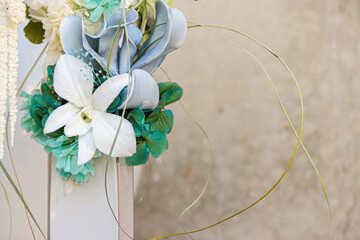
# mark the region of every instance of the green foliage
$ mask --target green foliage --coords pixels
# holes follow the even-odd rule
[[[183,90],[182,89],[177,83],[171,82],[167,82],[163,83],[159,83],[160,99],[159,106],[156,108],[163,108],[168,105],[175,102],[180,100],[183,94]]]
[[[158,106],[154,111],[145,113],[139,108],[135,109],[128,114],[127,118],[132,124],[134,128],[137,139],[137,153],[133,156],[127,159],[127,163],[130,165],[140,165],[146,163],[150,153],[155,157],[159,157],[162,153],[168,149],[168,143],[166,135],[170,133],[173,127],[174,117],[172,111],[164,109],[164,107],[179,100],[182,96],[183,92],[181,88],[175,83],[167,82],[165,83],[158,83],[159,87],[160,97]]]
[[[162,111],[162,110],[157,109],[147,117],[146,122],[147,123],[149,124],[150,130],[151,131],[158,131],[167,133],[167,134],[171,132],[173,124],[173,114],[171,110]]]
[[[23,30],[25,34],[25,36],[31,43],[35,44],[39,44],[43,43],[45,31],[41,22],[35,22],[31,20],[30,20]]]
[[[155,131],[150,131],[150,125],[146,123],[145,113],[138,107],[129,113],[127,118],[132,124],[134,128],[137,139],[137,153],[131,157],[127,158],[127,163],[130,165],[140,165],[146,163],[150,152],[154,157],[160,156],[163,152],[167,150],[168,146],[166,137],[165,132]]]

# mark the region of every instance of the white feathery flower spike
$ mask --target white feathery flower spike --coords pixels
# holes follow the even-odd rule
[[[17,119],[17,104],[16,87],[16,83],[18,76],[18,64],[19,60],[18,55],[18,46],[17,42],[18,38],[18,25],[24,21],[26,17],[26,6],[22,0],[12,0],[8,2],[9,20],[9,28],[8,61],[8,78],[9,76],[8,84],[10,103],[10,126],[11,145],[15,144],[14,143],[15,124]]]
[[[5,117],[7,98],[8,73],[7,61],[8,57],[8,20],[7,1],[1,1],[0,4],[0,159],[2,159],[4,154],[4,146],[5,124],[6,124]]]
[[[13,146],[14,140],[15,125],[17,116],[16,82],[18,75],[18,61],[19,63],[17,46],[18,34],[18,25],[24,21],[26,17],[26,6],[22,0],[4,0],[0,2],[0,159],[3,158],[4,152],[4,138],[6,126],[5,116],[8,96],[9,96],[10,108],[9,110],[10,114],[10,129],[11,143]]]

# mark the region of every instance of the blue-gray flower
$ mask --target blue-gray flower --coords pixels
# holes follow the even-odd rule
[[[129,67],[131,72],[130,95],[128,98],[128,107],[131,108],[141,107],[143,109],[153,109],[157,107],[159,93],[157,85],[151,75],[161,64],[164,60],[167,54],[181,46],[184,42],[187,30],[186,20],[183,14],[178,10],[173,8],[169,8],[163,0],[156,1],[156,20],[153,31],[139,50],[138,45],[142,42],[143,36],[140,30],[133,24],[138,18],[138,13],[135,9],[126,10],[126,20],[129,39],[129,47],[127,47],[127,40],[124,36],[125,30],[122,9],[117,10],[111,14],[97,35],[93,35],[85,33],[83,23],[81,17],[74,15],[69,16],[63,20],[60,27],[61,41],[65,53],[75,56],[84,57],[82,53],[89,52],[94,59],[93,66],[106,70],[110,51],[119,24],[121,24],[120,30],[116,38],[111,57],[109,67],[109,75],[114,76],[129,72]],[[122,99],[126,100],[126,94],[122,91]]]
[[[161,65],[167,54],[181,46],[185,39],[187,29],[186,26],[186,20],[183,14],[177,9],[169,8],[163,0],[156,1],[156,20],[154,29],[149,37],[139,50],[137,49],[142,40],[142,32],[133,24],[138,18],[138,14],[135,9],[130,9],[126,15],[128,34],[129,32],[130,65],[131,71],[138,69],[142,69],[151,74]],[[122,24],[114,46],[110,61],[109,74],[113,76],[128,72],[129,64],[128,48],[126,43],[123,14],[121,9],[117,9],[114,13],[110,15],[100,31],[97,35],[92,35],[84,32],[82,20],[79,16],[73,15],[65,18],[61,24],[60,31],[63,48],[66,54],[76,55],[81,51],[85,51],[89,52],[103,69],[107,69],[107,63],[111,46],[117,29],[120,23]]]

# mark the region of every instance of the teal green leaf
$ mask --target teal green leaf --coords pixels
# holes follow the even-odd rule
[[[50,88],[48,84],[45,83],[41,85],[41,91],[43,95],[44,100],[48,103],[51,104],[55,104],[57,100],[58,96],[55,92],[53,88]]]
[[[146,118],[146,124],[147,122],[150,126],[150,131],[153,132],[159,131],[161,132],[170,133],[172,129],[173,125],[173,119],[174,119],[172,111],[170,110],[163,111],[159,110],[156,110]]]
[[[122,102],[121,97],[119,96],[117,97],[116,97],[112,104],[111,104],[107,110],[107,112],[112,113],[114,112],[121,106]]]
[[[29,110],[30,114],[39,128],[42,128],[42,119],[44,114],[37,106],[33,105],[32,105]]]
[[[169,82],[165,82],[163,83],[159,83],[160,99],[159,103],[158,108],[164,108],[165,106],[180,100],[183,94],[183,90],[182,89],[177,83]]]
[[[143,125],[145,121],[145,115],[141,109],[142,108],[137,107],[137,108],[130,112],[128,116],[127,117],[128,120],[133,123],[137,125]]]
[[[51,81],[49,82],[53,82],[53,79],[55,66],[48,66],[47,70],[48,74],[48,79]]]
[[[28,24],[25,26],[24,30],[25,36],[31,43],[35,44],[39,44],[43,43],[45,31],[41,22],[35,22],[30,20]]]
[[[148,148],[151,153],[155,158],[160,156],[162,153],[168,149],[168,144],[165,133],[160,132],[154,132],[147,138],[146,142],[148,146]]]
[[[126,159],[128,165],[131,166],[141,165],[146,163],[148,159],[149,155],[148,147],[147,146],[146,142],[139,142],[137,146],[137,151],[135,155]]]
[[[140,137],[141,136],[145,137],[149,135],[150,134],[149,131],[148,127],[145,123],[145,114],[139,107],[131,111],[127,117],[127,121],[128,120],[132,123],[135,133],[136,137]]]

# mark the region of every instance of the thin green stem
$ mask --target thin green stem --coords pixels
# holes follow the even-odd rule
[[[134,63],[140,59],[147,49],[148,49],[154,44],[163,38],[163,36],[162,36],[158,38],[151,43],[144,49],[140,52],[140,55],[139,53],[135,59],[134,59],[133,63]]]
[[[204,186],[201,192],[195,200],[180,214],[179,219],[179,223],[184,231],[190,239],[193,239],[191,235],[188,233],[183,224],[182,221],[183,216],[196,204],[198,203],[205,193],[206,190],[209,184],[211,178],[213,166],[214,164],[214,155],[212,143],[207,133],[201,125],[192,115],[185,107],[181,101],[179,101],[180,104],[182,108],[189,118],[196,124],[203,134],[207,141],[210,151],[210,161],[209,165],[207,178]],[[166,72],[164,68],[160,67],[160,68],[163,72],[168,80],[171,82],[173,82],[170,77],[168,73]]]
[[[128,83],[127,96],[119,125],[118,126],[110,151],[107,161],[105,172],[105,189],[106,199],[111,212],[118,226],[123,233],[131,239],[133,239],[121,226],[117,217],[111,205],[108,192],[107,177],[108,173],[108,169],[111,159],[112,154],[118,137],[120,132],[120,131],[125,115],[129,98],[130,89],[131,73],[131,61],[130,56],[129,39],[129,35],[127,27],[127,23],[125,11],[125,0],[121,0],[122,5],[123,19],[124,23],[125,37],[127,45],[128,59]],[[119,31],[117,31],[115,36],[114,38],[113,45],[115,42],[115,40]],[[111,56],[112,50],[111,49],[109,56],[108,63]],[[120,29],[120,23],[118,30]],[[109,72],[109,68],[108,66],[108,70]]]
[[[11,150],[9,145],[8,132],[8,126],[9,114],[7,115],[6,126],[6,135],[7,145],[13,170],[19,187],[19,189],[16,185],[8,173],[5,167],[1,161],[0,162],[1,168],[8,180],[22,202],[24,206],[27,219],[30,228],[32,233],[33,238],[36,239],[29,219],[28,212],[30,215],[45,240],[46,238],[42,230],[31,212],[24,199],[22,193],[21,186],[19,180],[17,176],[16,169],[14,165],[14,162],[12,158]],[[45,52],[45,51],[48,46],[48,43],[43,49],[32,66],[19,87],[16,96],[19,96],[20,93],[25,84],[38,63]]]
[[[286,69],[291,75],[294,80],[296,80],[296,79],[293,73],[285,62],[273,51],[268,47],[259,41],[245,33],[229,28],[220,26],[208,25],[204,25],[198,24],[191,22],[188,23],[195,24],[194,26],[189,26],[189,28],[199,27],[223,29],[229,31],[239,34],[249,39],[262,47],[279,60],[279,61]],[[300,144],[317,175],[323,191],[328,207],[330,222],[330,240],[332,239],[333,219],[330,201],[327,194],[322,178],[319,171],[318,170],[315,163],[312,158],[302,141],[300,139]],[[295,129],[293,124],[291,120],[289,118],[289,124],[296,138],[299,138],[299,135]],[[285,115],[288,119],[288,115],[284,107],[280,104]],[[295,83],[298,85],[297,80]]]
[[[21,91],[31,74],[32,73],[39,62],[41,58],[45,52],[49,44],[50,43],[47,43],[39,55],[30,69],[27,74],[23,81],[19,87],[17,92],[17,96],[19,95]]]
[[[46,240],[46,238],[43,232],[40,227],[31,211],[25,201],[22,195],[18,189],[16,185],[10,176],[8,172],[2,162],[1,160],[0,163],[0,167],[4,173],[9,182],[20,199],[25,206],[25,207],[30,215],[31,219],[32,218],[40,232],[45,240]]]
[[[147,22],[147,0],[144,0],[142,4],[142,9],[143,9],[142,13],[142,17],[141,28],[140,29],[143,34],[145,33],[146,26]]]
[[[11,240],[12,234],[12,228],[13,218],[11,204],[9,199],[8,194],[1,180],[0,183],[0,184],[3,190],[5,196],[9,211],[10,222],[9,227],[9,240]]]
[[[15,176],[15,178],[20,192],[23,196],[23,194],[20,182],[18,176],[13,159],[12,154],[10,147],[9,135],[8,130],[9,119],[10,113],[7,114],[6,123],[6,143],[9,154],[10,159],[12,168]],[[24,204],[24,208],[28,224],[32,234],[33,238],[36,239],[33,228],[32,227],[27,210],[26,209],[25,205]]]
[[[300,145],[303,128],[304,113],[302,93],[301,92],[300,87],[295,77],[289,68],[287,68],[291,75],[296,85],[299,94],[301,107],[301,124],[297,144],[291,159],[282,175],[270,189],[263,195],[257,200],[245,208],[238,212],[216,223],[206,227],[196,230],[189,232],[185,230],[184,233],[179,233],[166,235],[150,239],[151,240],[156,240],[174,236],[187,235],[192,239],[191,234],[196,233],[207,230],[214,227],[219,225],[237,216],[250,209],[259,203],[263,200],[278,186],[285,176],[289,170],[293,162],[298,151]],[[261,68],[270,82],[286,118],[290,125],[291,121],[283,105],[282,101],[272,80],[266,69],[263,65],[258,58],[257,58],[250,52],[242,47],[234,41],[226,36],[217,31],[210,28],[202,25],[197,25],[206,28],[211,31],[219,35],[233,44],[253,58]],[[181,224],[182,228],[184,229],[183,225]]]

